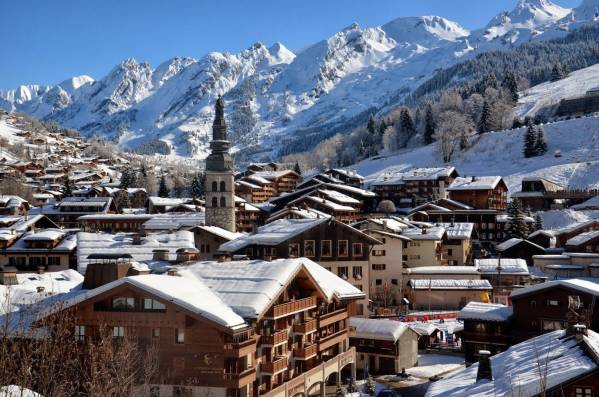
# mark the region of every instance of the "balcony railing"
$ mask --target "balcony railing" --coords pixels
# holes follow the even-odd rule
[[[335,333],[322,338],[318,342],[318,346],[320,352],[330,347],[347,339],[348,335],[348,331],[346,328]]]
[[[235,341],[224,343],[224,355],[227,357],[242,357],[256,350],[256,339],[253,337],[244,341],[236,342]]]
[[[294,354],[295,358],[304,360],[312,357],[316,355],[318,351],[318,346],[317,344],[313,344],[311,345],[305,346],[302,348],[295,349]]]
[[[343,320],[347,318],[347,312],[346,308],[342,308],[331,312],[319,315],[318,320],[318,327],[321,328],[336,322]]]
[[[256,378],[256,368],[250,368],[245,370],[240,373],[225,373],[224,378],[225,386],[228,388],[239,388],[245,385],[253,382]]]
[[[286,330],[280,330],[282,331],[278,331],[271,335],[263,335],[261,338],[261,344],[266,345],[275,346],[279,344],[286,343],[288,338],[288,331]]]
[[[302,299],[296,300],[273,306],[267,316],[271,318],[279,318],[316,307],[316,297],[310,297]]]
[[[278,356],[274,361],[270,362],[262,363],[261,368],[261,372],[268,374],[276,374],[285,370],[288,366],[287,357],[285,356]]]
[[[301,334],[306,334],[315,331],[317,328],[317,323],[316,319],[311,319],[307,321],[300,324],[294,324],[293,328],[293,332]]]

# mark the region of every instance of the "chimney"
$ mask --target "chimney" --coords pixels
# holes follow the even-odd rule
[[[176,251],[176,263],[182,263],[190,261],[193,261],[198,259],[199,251],[195,248],[181,248]]]
[[[132,236],[132,245],[141,245],[141,235],[137,233]]]
[[[478,382],[481,380],[493,380],[492,368],[490,359],[491,353],[487,350],[479,350],[479,359],[477,377],[476,381]]]
[[[169,250],[167,249],[155,249],[151,252],[153,252],[153,258],[151,258],[155,261],[168,261],[169,259]]]
[[[581,324],[575,324],[571,326],[570,330],[570,334],[574,335],[575,339],[579,342],[582,342],[583,338],[583,337],[588,335],[587,328],[585,325]]]

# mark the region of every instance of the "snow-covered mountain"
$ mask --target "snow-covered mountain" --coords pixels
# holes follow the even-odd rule
[[[237,149],[254,154],[254,159],[275,155],[279,149],[303,143],[307,150],[328,134],[349,128],[360,116],[398,103],[415,88],[427,80],[439,69],[489,50],[512,47],[528,40],[566,35],[570,25],[593,21],[599,0],[586,0],[573,13],[546,0],[520,0],[515,9],[497,16],[482,29],[470,32],[455,22],[434,16],[398,18],[379,27],[363,28],[355,23],[325,40],[310,46],[295,54],[279,42],[270,47],[257,43],[237,54],[214,52],[197,59],[181,57],[171,59],[156,67],[130,59],[119,64],[106,76],[96,81],[86,76],[77,77],[52,87],[22,86],[12,91],[0,92],[0,107],[22,111],[37,117],[54,120],[66,126],[79,129],[83,134],[105,136],[125,147],[134,148],[157,142],[169,147],[174,155],[205,157],[212,120],[212,106],[219,93],[224,95],[231,134]]]

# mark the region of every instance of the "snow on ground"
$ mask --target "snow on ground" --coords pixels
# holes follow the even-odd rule
[[[583,95],[590,89],[599,87],[599,64],[591,66],[574,72],[564,79],[553,82],[548,82],[532,87],[524,92],[520,99],[515,113],[517,117],[522,118],[529,116],[534,116],[541,108],[557,105],[561,100],[576,97]]]
[[[522,178],[530,176],[543,177],[572,188],[599,188],[599,117],[590,117],[551,123],[543,126],[549,150],[545,155],[526,159],[522,153],[525,128],[489,133],[472,139],[472,147],[466,152],[457,152],[450,164],[457,168],[461,176],[470,175],[482,176],[487,175],[499,175],[503,176],[511,192],[520,191]],[[445,165],[435,143],[428,146],[405,150],[388,155],[366,160],[355,165],[357,172],[366,176],[366,185],[391,173],[416,167],[437,167]],[[557,157],[553,154],[559,150],[562,156]]]
[[[599,211],[594,210],[592,211],[577,211],[569,209],[563,210],[554,210],[546,211],[542,213],[544,228],[547,229],[555,229],[564,228],[579,223],[585,222],[592,219],[599,219]]]

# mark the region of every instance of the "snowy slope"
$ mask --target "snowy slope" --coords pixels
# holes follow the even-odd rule
[[[511,47],[528,40],[566,34],[570,23],[581,23],[599,2],[599,0],[586,0],[578,11],[579,19],[570,15],[570,11],[545,0],[520,0],[514,10],[497,15],[485,28],[470,32],[455,22],[435,16],[397,18],[379,27],[364,28],[355,24],[295,54],[278,42],[269,48],[258,42],[238,54],[212,53],[197,59],[182,57],[173,58],[156,67],[130,59],[116,66],[107,76],[95,81],[85,75],[52,87],[24,86],[10,92],[0,92],[0,107],[26,112],[40,118],[55,120],[65,126],[79,129],[83,134],[104,136],[124,147],[132,148],[157,141],[166,142],[174,155],[202,157],[206,154],[213,114],[212,106],[219,93],[224,95],[231,135],[238,149],[269,157],[293,140],[303,140],[314,144],[328,132],[349,126],[357,116],[399,103],[412,90],[430,78],[437,70],[486,51]]]
[[[572,73],[567,77],[561,80],[554,82],[548,82],[532,87],[524,92],[518,103],[516,110],[516,116],[522,118],[535,115],[544,108],[549,108],[558,105],[561,100],[582,95],[590,89],[599,87],[599,63],[587,68],[576,71]]]
[[[599,188],[599,118],[591,117],[579,119],[561,121],[545,125],[544,130],[549,150],[544,156],[525,158],[522,153],[524,128],[506,131],[488,133],[473,141],[473,145],[468,151],[458,154],[450,164],[456,167],[461,175],[502,175],[512,193],[520,190],[522,178],[529,176],[544,177],[571,188]],[[443,162],[435,144],[405,151],[390,156],[358,163],[354,166],[359,173],[366,176],[367,184],[384,177],[385,173],[390,173],[413,167],[423,167],[442,166]],[[555,150],[561,150],[562,157],[554,157]]]

